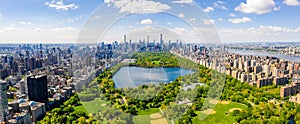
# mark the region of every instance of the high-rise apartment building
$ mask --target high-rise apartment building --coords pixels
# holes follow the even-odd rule
[[[40,75],[36,76],[31,76],[27,77],[27,89],[26,93],[29,99],[29,100],[39,102],[45,103],[47,106],[48,102],[48,94],[47,79],[47,75]]]
[[[8,112],[8,107],[7,92],[7,83],[5,81],[1,80],[0,81],[0,102],[1,100],[0,107],[0,122],[6,122],[7,120],[6,121],[6,117],[9,113]]]

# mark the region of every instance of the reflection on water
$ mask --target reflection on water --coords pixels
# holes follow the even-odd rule
[[[158,84],[161,82],[165,82],[170,83],[168,82],[173,81],[180,76],[182,76],[187,74],[191,74],[194,72],[193,71],[181,68],[147,68],[131,66],[124,66],[126,67],[122,67],[113,77],[114,83],[115,81],[116,88],[125,87],[135,87],[140,86],[144,84],[150,84],[148,83]]]

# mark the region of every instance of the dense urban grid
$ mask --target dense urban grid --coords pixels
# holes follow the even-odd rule
[[[233,51],[254,50],[257,52],[263,51],[272,53],[289,55],[296,58],[299,54],[299,47],[294,44],[279,44],[278,46],[265,44],[265,47],[258,48],[254,46],[236,44],[228,46],[225,44],[211,45],[213,44],[187,44],[180,41],[164,41],[161,33],[159,42],[151,41],[147,38],[136,42],[127,39],[125,34],[122,42],[115,41],[109,44],[103,42],[99,44],[25,44],[15,45],[13,44],[1,45],[0,50],[0,79],[1,86],[0,94],[1,98],[0,111],[0,122],[5,122],[9,124],[29,123],[36,122],[43,119],[47,112],[52,110],[60,106],[78,92],[84,89],[97,77],[107,69],[120,63],[126,61],[134,61],[127,59],[130,54],[137,52],[169,52],[180,57],[185,58],[211,69],[228,75],[242,82],[247,82],[251,86],[261,88],[271,85],[281,88],[276,94],[280,94],[281,99],[277,98],[271,98],[267,100],[280,101],[284,99],[296,103],[300,103],[300,84],[299,77],[300,63],[273,56],[267,56],[251,55],[251,53],[244,55]]]

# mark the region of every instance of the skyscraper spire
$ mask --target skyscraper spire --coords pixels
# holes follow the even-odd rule
[[[162,49],[164,47],[163,38],[163,34],[160,34],[160,45]]]
[[[160,43],[162,46],[163,42],[163,38],[162,40],[163,36],[164,35],[160,34]]]
[[[126,35],[124,35],[124,43],[126,43]]]
[[[150,39],[148,34],[147,39],[147,46],[149,43],[149,39]]]

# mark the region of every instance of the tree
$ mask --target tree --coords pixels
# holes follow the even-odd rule
[[[87,124],[86,119],[85,117],[80,117],[78,120],[78,124]]]
[[[232,116],[236,116],[240,114],[240,110],[235,110],[232,112]]]

